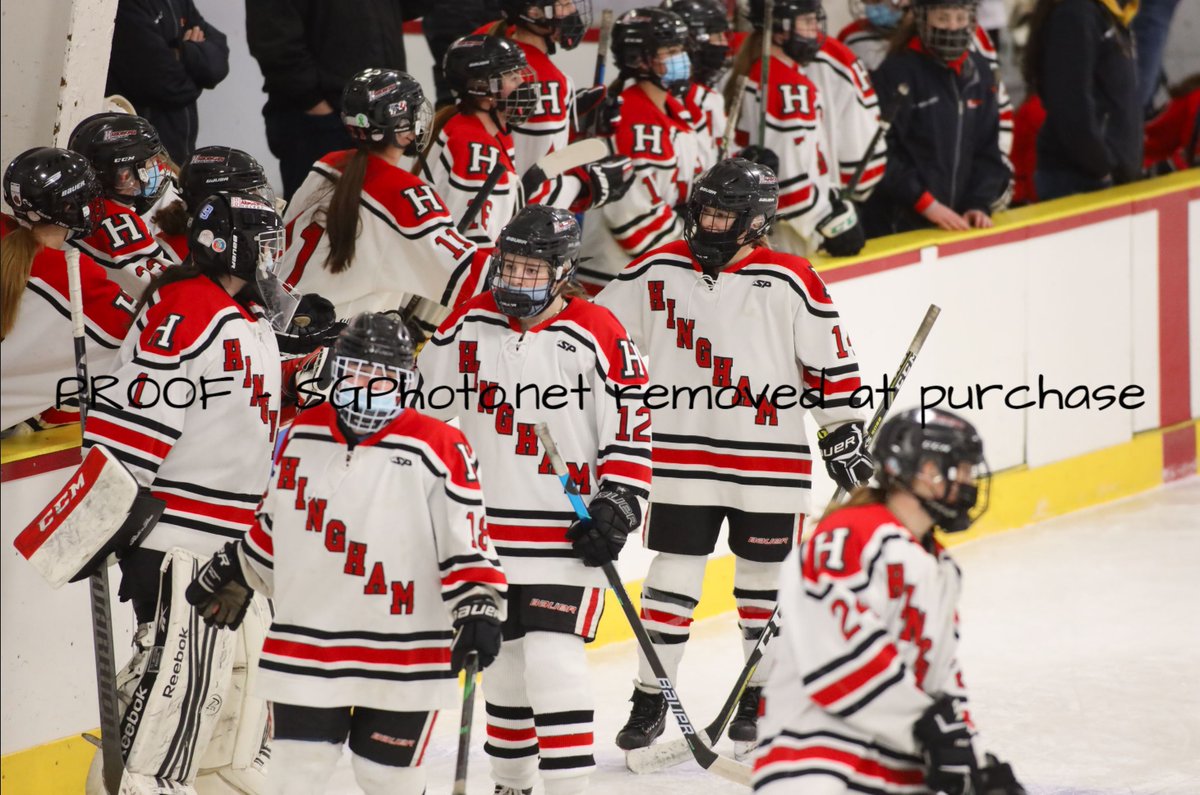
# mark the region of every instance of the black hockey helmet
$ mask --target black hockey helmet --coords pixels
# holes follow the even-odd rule
[[[144,118],[116,112],[107,112],[90,116],[78,124],[70,136],[68,148],[84,156],[91,164],[96,173],[105,196],[114,200],[131,204],[138,214],[143,214],[153,206],[165,189],[170,175],[163,146],[154,127]]]
[[[690,62],[687,58],[688,28],[679,15],[665,8],[643,7],[625,13],[615,21],[612,33],[612,48],[614,59],[623,76],[638,80],[648,80],[667,90],[677,90],[686,87],[690,79]],[[659,75],[654,65],[660,49],[681,46],[686,69],[681,70],[668,63],[668,73]]]
[[[807,64],[815,58],[826,36],[826,17],[821,0],[774,0],[772,15],[772,32],[785,35],[785,41],[780,45],[789,57],[801,64]],[[761,31],[765,24],[765,0],[750,0],[749,19],[755,30]],[[815,18],[816,25],[814,30],[800,29],[797,25],[797,18],[811,16]]]
[[[332,346],[334,389],[331,399],[342,420],[359,434],[370,434],[383,428],[403,411],[404,395],[414,389],[416,384],[415,359],[415,343],[410,331],[397,312],[378,313],[364,312],[352,318]]]
[[[68,150],[49,147],[37,147],[19,154],[5,170],[3,181],[4,198],[18,220],[31,225],[49,223],[68,229],[71,237],[85,237],[95,231],[104,213],[100,200],[101,187],[92,167],[82,155]]]
[[[372,68],[357,72],[347,84],[342,94],[342,121],[351,137],[360,144],[387,142],[394,143],[397,135],[411,133],[415,136],[413,142],[404,147],[406,155],[414,155],[426,148],[432,129],[433,111],[418,81],[408,74],[397,70]]]
[[[207,196],[224,191],[239,191],[256,194],[274,206],[275,195],[269,184],[263,168],[255,158],[242,150],[225,146],[210,146],[196,149],[191,157],[182,167],[179,175],[180,197],[186,207],[194,207]]]
[[[543,311],[560,292],[576,271],[582,245],[580,228],[574,216],[566,210],[542,205],[526,205],[500,232],[487,282],[498,308],[506,314],[516,318],[531,317]],[[543,262],[549,266],[548,278],[543,285],[540,275],[534,275],[525,269],[539,266]],[[537,266],[529,260],[539,261]]]
[[[694,185],[688,206],[684,237],[692,254],[708,274],[717,275],[743,246],[765,236],[770,230],[777,210],[779,187],[776,175],[766,166],[741,158],[731,158],[718,163],[698,178]],[[701,219],[706,208],[728,216],[728,225],[719,220],[714,229],[705,229]]]
[[[536,111],[540,93],[535,74],[528,64],[525,54],[517,43],[505,38],[474,34],[457,39],[446,51],[443,62],[443,69],[448,85],[459,100],[477,106],[478,101],[489,99],[496,101],[492,112],[504,112],[508,126],[518,127]],[[510,84],[518,77],[520,81],[516,88],[506,89],[506,84]]]
[[[915,481],[926,462],[933,462],[946,486],[941,498],[916,497],[939,529],[948,532],[964,531],[987,510],[991,474],[984,457],[982,441],[973,425],[958,415],[937,409],[910,409],[888,420],[880,429],[875,442],[874,452],[878,462],[877,479],[884,490],[899,488],[912,493]],[[970,467],[968,472],[960,471],[963,466]]]
[[[684,20],[688,32],[687,47],[692,63],[694,80],[713,87],[731,64],[731,49],[729,43],[716,43],[711,39],[731,31],[724,4],[717,0],[664,0],[665,6]]]
[[[967,51],[975,35],[977,1],[973,0],[912,0],[912,7],[918,35],[924,48],[947,63],[955,61]]]
[[[549,54],[554,54],[556,44],[567,50],[575,49],[581,42],[592,18],[591,0],[500,0],[506,23],[519,26],[545,38]]]

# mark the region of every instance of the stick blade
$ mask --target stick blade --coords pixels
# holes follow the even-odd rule
[[[544,179],[554,179],[570,169],[594,162],[609,156],[608,144],[604,140],[597,138],[589,138],[572,143],[560,150],[550,153],[539,160],[537,164],[544,174]]]
[[[737,762],[722,755],[717,755],[712,764],[707,770],[727,780],[747,787],[751,785],[753,774],[752,768],[746,764]]]
[[[625,754],[626,766],[631,772],[639,775],[657,772],[683,763],[693,757],[687,743],[682,737],[675,740],[629,751]]]

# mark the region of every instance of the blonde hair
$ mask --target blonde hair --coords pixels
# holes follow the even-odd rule
[[[4,340],[15,324],[22,297],[30,276],[34,260],[42,247],[30,229],[21,226],[8,233],[0,242],[0,314],[0,340]]]

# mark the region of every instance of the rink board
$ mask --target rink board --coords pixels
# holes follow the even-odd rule
[[[966,412],[981,428],[996,475],[990,512],[970,536],[1003,530],[1137,492],[1195,472],[1200,394],[1200,175],[1184,173],[1146,183],[1022,209],[999,216],[994,231],[970,233],[913,233],[871,242],[860,257],[817,264],[841,310],[868,383],[875,383],[895,367],[928,303],[937,302],[944,311],[898,402],[903,407],[918,405],[922,387],[1033,383],[1040,372],[1057,387],[1140,384],[1146,404],[1135,410],[1014,411],[994,402]],[[3,581],[2,621],[4,708],[0,723],[3,786],[23,793],[78,791],[91,749],[77,735],[96,721],[86,586],[80,583],[51,592],[11,548],[12,538],[63,482],[78,459],[76,435],[65,429],[21,449],[5,445],[2,478]],[[733,610],[731,558],[723,557],[710,564],[698,618]],[[622,575],[635,595],[651,556],[633,541],[622,560]],[[596,643],[607,644],[631,636],[611,600]],[[131,628],[126,608],[116,608],[118,657],[124,658]],[[814,506],[821,506],[833,488],[821,471],[814,476]]]

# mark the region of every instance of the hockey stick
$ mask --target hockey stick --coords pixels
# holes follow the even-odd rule
[[[869,448],[926,340],[940,312],[940,308],[931,304],[917,330],[900,364],[890,380],[886,397],[875,413],[864,434],[864,446]],[[778,608],[777,605],[739,675],[732,690],[715,719],[703,730],[709,743],[714,744],[723,734],[749,681],[762,657],[766,646],[772,636],[778,632]],[[682,739],[629,751],[626,756],[627,767],[634,773],[651,773],[686,761],[689,750]],[[839,487],[832,496],[827,510],[841,502],[845,491]]]
[[[733,97],[727,116],[725,132],[718,154],[718,162],[727,158],[731,143],[736,133],[736,128],[743,105],[743,98],[748,77],[747,75],[739,75],[736,80]]]
[[[117,795],[123,775],[124,763],[120,743],[120,711],[117,697],[115,656],[113,640],[109,581],[106,561],[102,561],[95,571],[89,576],[89,585],[100,726],[100,752],[102,756],[104,786],[109,795]],[[81,385],[80,406],[81,433],[85,427],[90,393],[86,356],[84,312],[80,276],[79,251],[72,246],[65,250],[76,373]]]
[[[599,34],[598,46],[593,85],[600,86],[604,84],[608,54],[611,43],[611,38],[614,19],[614,13],[612,9],[603,9]]]
[[[765,0],[764,7],[764,20],[760,72],[758,135],[757,145],[765,148],[765,136],[769,90],[770,63],[772,55],[773,31],[774,0]]]
[[[718,754],[701,741],[678,696],[677,692],[665,670],[613,564],[609,562],[603,565],[602,569],[656,677],[663,696],[670,707],[690,752],[700,766],[728,780],[744,785],[750,785],[752,771],[748,766]],[[561,482],[575,513],[580,519],[589,520],[590,516],[549,431],[545,422],[536,424],[535,430],[555,473]]]
[[[464,668],[464,686],[454,785],[452,789],[452,795],[465,795],[471,731],[472,731],[477,674],[479,670],[479,661],[477,652],[470,652],[467,656]]]
[[[888,114],[881,115],[878,127],[871,140],[862,159],[858,164],[848,184],[841,190],[841,195],[848,200],[852,197],[862,179],[869,162],[872,158],[879,143],[885,136],[903,106],[907,104],[910,93],[909,83],[901,83],[896,87],[899,98]]]
[[[604,139],[597,138],[589,138],[576,141],[559,150],[554,151],[544,156],[534,165],[527,170],[522,178],[522,184],[526,194],[530,194],[545,181],[553,179],[570,170],[602,159],[609,156],[608,146]]]

